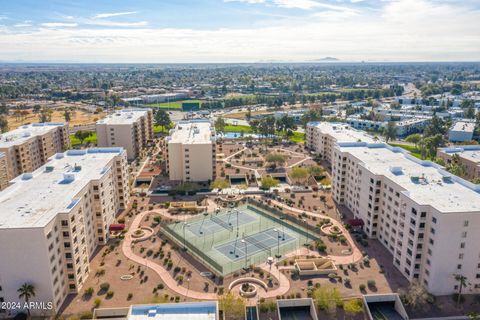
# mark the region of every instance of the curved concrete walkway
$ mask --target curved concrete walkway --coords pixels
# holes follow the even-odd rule
[[[194,299],[203,300],[217,300],[217,293],[199,292],[178,285],[177,282],[165,268],[153,261],[144,258],[134,253],[132,249],[133,239],[129,230],[127,233],[122,245],[122,251],[127,258],[151,269],[157,273],[168,288],[169,288],[173,291],[183,296]],[[135,217],[129,229],[130,230],[136,230],[140,225],[146,215],[152,213],[152,211],[145,211]]]
[[[300,213],[300,214],[304,213],[307,215],[323,219],[329,219],[333,225],[338,227],[346,238],[348,243],[352,250],[352,254],[339,256],[333,255],[329,255],[325,257],[333,260],[337,264],[345,264],[354,263],[362,259],[363,255],[356,245],[352,238],[350,234],[344,227],[340,222],[328,216],[321,214],[307,211],[292,207],[285,204],[272,199],[269,199],[273,205],[276,205],[294,212]],[[309,251],[308,255],[309,254],[314,255],[321,255],[316,251]],[[258,199],[260,197],[255,197]]]

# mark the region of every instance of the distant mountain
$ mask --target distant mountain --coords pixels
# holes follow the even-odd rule
[[[316,59],[312,61],[323,62],[329,62],[340,61],[340,60],[334,57],[324,57],[326,58]]]

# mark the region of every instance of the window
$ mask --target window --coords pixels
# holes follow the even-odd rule
[[[435,223],[437,222],[437,219],[434,217],[432,217],[432,222]]]
[[[464,222],[464,227],[468,227],[469,223],[468,219],[467,221],[466,219]]]

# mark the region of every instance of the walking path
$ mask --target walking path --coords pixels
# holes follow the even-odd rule
[[[189,298],[201,300],[216,300],[218,295],[214,293],[202,292],[191,290],[177,284],[177,282],[165,268],[153,261],[144,258],[134,253],[132,249],[132,243],[134,239],[132,238],[131,233],[139,227],[144,217],[153,212],[149,211],[145,211],[136,216],[129,229],[129,232],[127,233],[122,245],[122,251],[127,258],[151,269],[157,273],[165,284],[167,286],[176,293]]]

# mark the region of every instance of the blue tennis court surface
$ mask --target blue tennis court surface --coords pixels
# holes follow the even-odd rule
[[[231,210],[224,213],[215,215],[215,214],[206,216],[202,219],[195,222],[189,223],[187,229],[197,236],[213,234],[214,233],[227,230],[228,231],[233,231],[239,226],[245,225],[258,220],[253,216],[244,211]]]
[[[266,251],[275,254],[278,245],[280,248],[285,244],[290,243],[297,240],[297,239],[282,231],[283,230],[276,231],[274,227],[263,231],[243,237],[239,235],[239,238],[220,245],[215,246],[214,248],[228,258],[229,260],[234,261],[244,259],[246,254],[249,256],[254,255],[262,251]],[[243,238],[245,242],[241,242]]]

